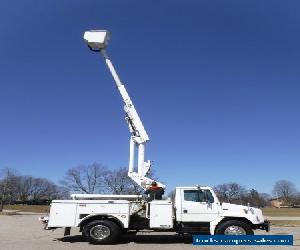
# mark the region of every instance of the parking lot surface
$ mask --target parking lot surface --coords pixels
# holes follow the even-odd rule
[[[129,249],[132,250],[147,250],[168,249],[172,250],[191,249],[201,248],[201,250],[211,249],[225,249],[223,248],[240,250],[251,249],[294,249],[300,250],[300,227],[272,227],[270,234],[294,234],[294,246],[272,246],[231,246],[227,247],[217,246],[193,246],[191,237],[189,236],[180,237],[173,233],[139,233],[136,235],[130,235],[124,236],[118,244],[114,245],[94,245],[90,244],[84,240],[78,230],[72,230],[71,235],[67,237],[63,237],[63,229],[59,229],[52,231],[48,231],[44,230],[41,224],[38,220],[39,215],[14,215],[10,216],[4,215],[0,215],[0,250],[66,250],[70,249],[75,250],[100,250],[109,249],[116,250],[120,249],[125,250]],[[263,234],[267,234],[263,231],[256,231],[256,233]]]

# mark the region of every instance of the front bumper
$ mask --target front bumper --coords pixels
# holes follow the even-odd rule
[[[270,221],[266,220],[262,223],[260,224],[256,224],[252,227],[255,229],[259,229],[264,230],[267,232],[271,231],[270,230]]]

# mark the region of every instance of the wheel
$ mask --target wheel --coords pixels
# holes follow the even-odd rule
[[[118,239],[120,235],[121,231],[119,226],[115,223],[111,221],[107,220],[96,220],[89,223],[85,226],[84,225],[83,234],[87,238],[90,243],[97,244],[110,244],[115,243]]]
[[[226,221],[222,223],[218,226],[216,230],[216,234],[227,235],[253,235],[254,233],[250,225],[244,222],[236,220],[229,220],[231,221]]]

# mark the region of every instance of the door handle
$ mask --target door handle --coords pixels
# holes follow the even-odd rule
[[[183,209],[183,213],[187,213],[189,211],[187,209]]]

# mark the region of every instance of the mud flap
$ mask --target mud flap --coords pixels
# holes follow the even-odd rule
[[[64,234],[64,236],[66,236],[70,235],[71,229],[71,227],[65,227]]]

